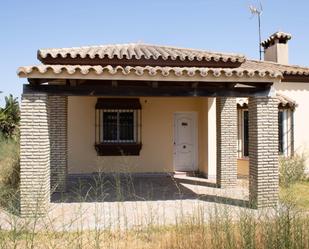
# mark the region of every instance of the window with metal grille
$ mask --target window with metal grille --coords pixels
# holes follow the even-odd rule
[[[137,142],[137,114],[138,114],[136,110],[102,110],[102,124],[103,122],[102,131],[102,142],[111,143],[128,143]]]
[[[293,154],[294,148],[294,127],[293,110],[292,110],[288,108],[284,108],[286,109],[279,109],[278,118],[279,132],[278,130],[279,150],[279,154],[280,154],[284,156],[290,156]]]
[[[293,110],[285,108],[287,109],[279,109],[278,114],[278,148],[279,154],[286,156],[292,155],[294,148],[294,132],[293,125],[294,127],[293,114]],[[249,113],[247,109],[238,109],[238,158],[244,158],[249,156]]]
[[[138,99],[129,98],[125,99],[113,98],[99,98],[96,107],[96,142],[95,147],[99,155],[139,155],[141,148],[141,105]]]
[[[249,155],[249,122],[248,124],[249,117],[248,113],[249,114],[247,109],[238,109],[238,157],[241,158],[248,157]]]
[[[244,111],[243,114],[243,146],[244,150],[243,151],[243,155],[244,157],[248,157],[249,155],[249,115],[248,111]]]
[[[283,154],[284,150],[284,127],[283,120],[284,122],[283,113],[284,115],[283,111],[279,111],[278,116],[278,120],[279,130],[278,134],[279,146],[279,153],[282,154]]]

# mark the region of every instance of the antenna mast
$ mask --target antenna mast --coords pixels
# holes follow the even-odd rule
[[[258,24],[259,40],[259,56],[261,61],[262,59],[262,54],[263,52],[261,42],[262,42],[261,37],[261,17],[263,10],[261,2],[260,4],[260,8],[255,7],[251,5],[250,7],[249,5],[249,8],[253,16],[257,16],[258,18]]]

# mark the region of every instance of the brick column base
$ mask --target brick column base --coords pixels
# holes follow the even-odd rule
[[[49,169],[50,163],[50,147],[48,121],[48,96],[45,94],[25,94],[22,96],[21,107],[20,135],[20,192],[21,204],[20,208],[21,216],[39,216],[44,215],[47,211],[50,200],[50,173]]]
[[[248,110],[249,110],[249,184],[249,200],[252,207],[258,208],[274,206],[278,203],[279,177],[278,168],[278,106],[277,99],[266,97],[251,97],[249,100]]]
[[[232,187],[236,186],[237,182],[237,113],[236,98],[224,97],[220,97],[216,99],[216,110],[217,139],[217,186],[224,188]]]

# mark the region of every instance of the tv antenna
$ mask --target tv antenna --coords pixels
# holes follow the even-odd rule
[[[252,6],[254,5],[249,6],[250,11],[252,15],[252,17],[255,16],[259,17],[258,18],[258,24],[259,40],[259,52],[260,60],[262,60],[262,54],[263,52],[261,42],[262,42],[261,37],[261,16],[263,12],[263,8],[261,2],[259,7]]]

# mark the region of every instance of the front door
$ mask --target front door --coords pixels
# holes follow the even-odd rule
[[[197,122],[197,116],[195,112],[186,112],[182,113],[175,113],[174,116],[174,167],[175,171],[193,171],[197,170],[197,128],[196,130]]]

